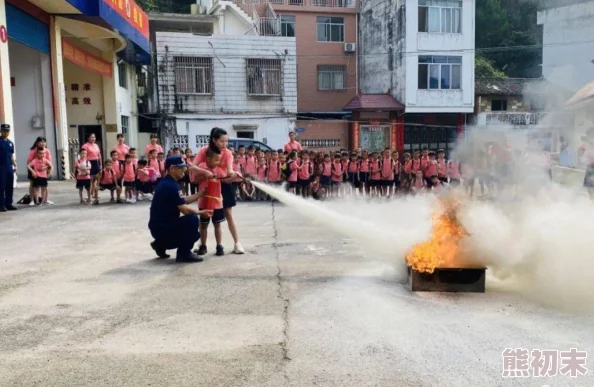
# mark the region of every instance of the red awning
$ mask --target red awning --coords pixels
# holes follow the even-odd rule
[[[403,111],[406,107],[389,94],[360,94],[351,99],[351,100],[344,108],[344,110],[357,111]]]

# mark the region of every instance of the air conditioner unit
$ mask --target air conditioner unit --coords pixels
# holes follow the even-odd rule
[[[352,53],[356,52],[356,44],[354,43],[345,43],[344,50],[347,53]]]

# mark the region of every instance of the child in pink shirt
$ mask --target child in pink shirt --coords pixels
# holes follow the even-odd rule
[[[91,200],[91,194],[90,190],[91,186],[91,178],[90,174],[91,168],[91,163],[87,159],[87,152],[85,149],[81,149],[79,153],[79,158],[75,166],[76,182],[76,187],[79,191],[80,203],[85,204],[83,203],[89,204]],[[86,189],[87,193],[87,201],[83,200],[83,189]]]
[[[117,199],[117,203],[124,203],[121,199],[122,187],[122,174],[123,164],[118,159],[119,155],[115,150],[111,152],[112,169],[114,173],[116,186]],[[125,162],[125,155],[124,160]]]
[[[109,190],[111,195],[110,202],[115,202],[114,191],[118,193],[118,201],[121,189],[117,182],[119,176],[114,167],[114,160],[106,160],[104,164],[104,168],[101,172],[99,183],[99,189],[103,191],[104,190]],[[116,158],[115,164],[119,167],[119,163]]]
[[[401,186],[405,189],[410,189],[411,187],[411,183],[414,177],[412,170],[412,163],[411,154],[409,153],[404,153],[404,162],[402,166],[402,177]]]
[[[375,192],[375,193],[379,194],[381,189],[381,173],[382,169],[381,167],[381,163],[378,159],[378,154],[375,152],[371,154],[370,171],[370,190]]]
[[[426,186],[426,182],[421,171],[417,171],[415,175],[415,177],[411,183],[411,189],[413,193],[418,193],[422,191]]]
[[[338,197],[342,191],[341,187],[342,187],[344,173],[342,165],[341,155],[340,153],[336,153],[331,167],[332,171],[332,191],[333,195]]]
[[[258,159],[258,164],[256,172],[256,180],[262,182],[266,182],[267,174],[267,168],[266,161],[263,155]],[[259,200],[266,200],[267,196],[265,192],[258,189],[257,188],[256,199]]]
[[[385,149],[383,153],[383,157],[381,167],[381,191],[384,196],[389,196],[391,193],[391,188],[394,182],[394,160],[390,157],[390,153],[389,149]]]
[[[297,152],[294,151],[289,154],[286,166],[290,170],[290,174],[287,180],[289,184],[289,189],[292,193],[296,193],[297,188],[298,184],[298,172],[300,168],[297,159]]]
[[[282,164],[280,160],[279,161],[279,156],[278,151],[272,151],[270,160],[268,163],[268,167],[267,172],[268,170],[267,180],[270,184],[277,185],[281,184],[282,177],[281,174],[281,168]]]
[[[299,163],[300,168],[298,172],[298,185],[301,193],[304,198],[310,197],[310,188],[311,176],[313,175],[313,171],[314,167],[309,154],[307,151],[302,151],[302,158]]]
[[[199,182],[199,191],[205,190],[205,194],[198,201],[198,206],[200,210],[204,210],[213,211],[211,218],[201,216],[200,221],[200,234],[201,244],[197,252],[198,255],[203,255],[207,253],[206,243],[207,239],[208,226],[212,219],[215,232],[216,248],[216,255],[220,256],[224,255],[224,250],[222,244],[222,234],[221,223],[225,221],[225,214],[223,208],[223,200],[221,190],[221,182],[232,182],[233,178],[226,179],[227,173],[227,169],[220,168],[221,160],[221,154],[213,151],[209,148],[206,152],[206,162],[198,163],[198,168],[212,173],[212,178],[205,178],[202,174],[198,176]]]
[[[162,146],[158,144],[158,142],[159,138],[157,134],[151,134],[150,139],[150,144],[148,144],[145,148],[145,157],[149,157],[151,151],[155,150],[158,154],[163,152],[163,150]]]
[[[323,162],[319,165],[320,183],[325,192],[326,197],[327,196],[331,195],[332,177],[332,163],[329,154],[324,154]]]
[[[125,189],[126,203],[132,204],[136,203],[136,191],[135,193],[137,174],[137,166],[134,164],[132,154],[125,155],[125,162],[122,168],[123,184]]]
[[[247,155],[245,165],[245,172],[247,176],[252,176],[252,177],[256,176],[257,162],[254,147],[250,146],[247,151]]]
[[[148,160],[139,160],[138,163],[137,175],[138,181],[136,189],[138,194],[138,200],[142,201],[145,195],[151,194],[152,196],[155,180],[156,182],[156,170],[148,166]]]
[[[47,200],[48,174],[50,174],[53,167],[50,161],[45,157],[46,151],[43,147],[37,148],[37,157],[28,164],[28,169],[33,179],[33,186],[35,193],[35,197],[30,198],[38,205],[41,205],[42,203],[47,204]]]
[[[125,160],[125,156],[130,152],[130,147],[124,143],[125,139],[124,135],[120,133],[120,134],[117,135],[117,139],[118,143],[113,149],[117,154],[117,161],[121,164],[123,164]]]
[[[431,187],[432,183],[432,177],[438,175],[438,165],[436,160],[435,159],[435,154],[434,152],[430,152],[428,156],[428,160],[426,163],[424,171],[424,177],[426,178],[426,182],[428,187]]]

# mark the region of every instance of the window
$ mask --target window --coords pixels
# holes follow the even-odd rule
[[[456,33],[461,33],[461,26],[462,4],[462,0],[419,0],[418,17],[419,32]]]
[[[208,57],[174,57],[176,90],[180,94],[210,95],[213,93],[212,80],[212,58]]]
[[[237,138],[250,139],[254,139],[254,131],[237,131]]]
[[[491,111],[507,111],[507,100],[492,100],[491,103]]]
[[[119,63],[118,64],[119,86],[123,88],[127,89],[128,84],[127,79],[127,66],[125,62],[121,62]]]
[[[281,69],[281,59],[247,59],[246,63],[248,95],[262,96],[275,95],[281,95],[282,74]]]
[[[129,144],[129,117],[127,116],[122,115],[121,118],[121,133],[123,134],[127,144],[128,142]]]
[[[318,66],[318,90],[344,90],[346,87],[346,66]]]
[[[344,42],[344,19],[340,17],[317,17],[317,42]]]
[[[295,37],[295,16],[288,16],[282,15],[280,16],[281,26],[281,35],[285,37]]]
[[[431,56],[420,56],[418,67],[418,89],[429,89],[433,90],[442,89],[461,89],[461,57]]]

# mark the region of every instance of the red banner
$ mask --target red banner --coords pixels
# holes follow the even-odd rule
[[[102,0],[133,26],[136,29],[142,33],[145,38],[149,39],[149,22],[148,15],[132,0]]]
[[[392,151],[397,150],[397,139],[398,135],[397,126],[398,128],[397,120],[392,120],[391,129],[391,137],[390,135],[391,141],[390,148]]]
[[[96,73],[109,77],[113,77],[113,68],[112,64],[89,53],[75,46],[63,38],[62,41],[62,49],[63,57],[80,66]]]

